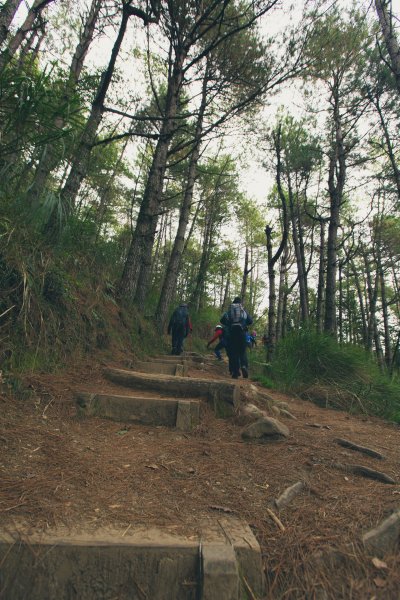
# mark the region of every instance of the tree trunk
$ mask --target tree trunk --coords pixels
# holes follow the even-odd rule
[[[338,315],[338,321],[339,343],[343,345],[343,302],[344,304],[343,295],[343,267],[341,262],[339,262],[339,275],[338,279],[339,287]]]
[[[94,100],[92,104],[90,115],[87,121],[79,144],[75,151],[75,158],[73,162],[66,182],[60,194],[61,206],[67,219],[72,212],[74,207],[76,197],[83,179],[86,175],[89,163],[90,156],[99,125],[101,121],[104,108],[104,101],[111,82],[117,57],[119,53],[126,30],[129,17],[129,14],[124,8],[117,38],[115,42],[107,69],[103,74]]]
[[[249,261],[249,249],[247,245],[246,244],[245,255],[244,266],[242,280],[240,296],[241,298],[243,303],[245,303],[245,298],[247,290],[248,275],[250,271],[249,271],[248,267]]]
[[[322,333],[323,329],[324,296],[325,278],[325,223],[322,219],[320,222],[320,234],[319,257],[318,285],[317,290],[316,322],[317,333]]]
[[[177,110],[183,75],[183,64],[187,53],[182,49],[177,54],[169,76],[165,112],[160,134],[154,154],[137,220],[136,226],[127,257],[118,290],[119,295],[129,300],[135,300],[139,278],[144,267],[143,262],[145,256],[146,265],[152,251],[154,236],[152,235],[154,219],[159,211],[169,146],[171,139],[176,127],[175,119]],[[148,273],[143,273],[142,278],[143,287],[138,294],[139,305],[142,305],[147,294],[149,282]]]
[[[387,153],[392,167],[393,175],[399,199],[400,199],[400,173],[394,151],[392,141],[391,141],[387,125],[382,112],[379,101],[379,97],[377,94],[373,99],[371,96],[371,101],[372,101],[378,113],[380,120],[386,144]]]
[[[47,5],[55,0],[35,0],[32,6],[29,10],[24,22],[10,41],[7,47],[0,56],[0,71],[2,71],[7,63],[14,57],[18,49],[26,38],[29,32],[31,31],[35,21]]]
[[[228,300],[230,293],[230,272],[229,270],[228,274],[225,287],[224,294],[221,306],[221,311],[223,311],[227,308]]]
[[[203,127],[204,114],[206,107],[207,97],[208,63],[203,80],[202,97],[197,120],[194,138],[194,146],[190,156],[189,162],[187,179],[184,196],[182,201],[178,226],[171,255],[168,264],[156,311],[156,323],[162,332],[166,324],[169,306],[172,301],[185,244],[185,236],[193,200],[193,194],[201,146],[200,144]]]
[[[346,175],[346,157],[343,139],[339,107],[339,92],[337,82],[333,85],[332,100],[334,105],[333,112],[335,135],[334,143],[329,162],[329,167],[328,188],[330,200],[330,211],[327,248],[326,286],[325,297],[325,308],[324,331],[331,334],[336,335],[336,284],[337,262],[337,238],[338,228],[340,224],[340,212]]]
[[[370,262],[365,251],[363,256],[364,260],[365,270],[366,275],[368,299],[369,303],[368,325],[367,350],[372,352],[374,336],[375,336],[376,310],[376,306],[378,294],[378,282],[379,278],[378,273],[376,270],[374,285],[372,283],[372,278],[370,266]]]
[[[352,260],[350,265],[353,276],[358,298],[362,329],[361,333],[362,335],[362,341],[365,348],[367,348],[368,332],[368,328],[367,324],[365,304],[361,287],[358,272]]]
[[[2,45],[6,38],[9,32],[9,28],[16,13],[22,1],[23,0],[6,0],[3,5],[0,11],[0,46]]]
[[[283,191],[281,179],[282,166],[281,161],[281,125],[279,125],[273,135],[277,161],[276,168],[276,179],[278,191],[282,207],[282,219],[283,229],[281,242],[275,254],[273,256],[272,247],[272,229],[268,224],[265,228],[265,232],[267,240],[267,252],[268,268],[269,290],[268,324],[266,350],[268,363],[272,360],[275,349],[276,321],[276,309],[275,272],[274,268],[276,262],[279,258],[287,245],[288,233],[288,214],[285,195]]]
[[[281,339],[282,335],[283,314],[284,306],[284,300],[286,288],[287,263],[288,261],[288,247],[286,246],[282,254],[282,257],[280,263],[280,270],[279,285],[278,298],[277,313],[276,326],[275,339],[276,343]]]
[[[87,53],[93,38],[94,32],[100,9],[103,0],[93,0],[87,19],[83,28],[71,62],[69,73],[69,80],[65,92],[62,104],[67,105],[76,89]],[[51,173],[57,166],[62,158],[60,152],[56,143],[49,143],[43,149],[42,154],[36,170],[33,182],[29,189],[29,197],[31,206],[36,207],[39,205],[41,195],[46,188],[46,184]],[[54,122],[55,128],[61,131],[65,124],[64,118],[60,115],[55,117]]]
[[[393,26],[391,15],[389,15],[387,8],[388,2],[385,0],[375,0],[375,5],[382,33],[390,59],[391,65],[391,69],[394,75],[397,88],[400,94],[400,51]]]
[[[384,343],[385,353],[384,357],[386,366],[389,370],[392,363],[392,352],[390,336],[390,329],[389,320],[388,305],[386,295],[386,289],[384,271],[382,264],[382,261],[380,249],[378,246],[377,252],[378,268],[381,293],[382,310],[384,330]]]
[[[204,285],[208,269],[209,263],[211,246],[212,242],[214,225],[212,212],[208,210],[206,220],[203,244],[202,253],[195,288],[191,297],[190,301],[197,313],[201,305],[201,300],[204,293]]]
[[[273,357],[275,349],[276,321],[276,302],[275,279],[275,272],[274,267],[275,263],[272,251],[272,229],[270,226],[266,226],[265,231],[267,242],[268,271],[269,289],[268,319],[267,340],[266,346],[267,356],[267,362],[271,361]]]
[[[298,211],[295,210],[293,192],[291,182],[290,173],[287,173],[288,188],[290,212],[290,216],[292,227],[292,239],[295,252],[298,275],[299,291],[300,298],[301,320],[303,323],[307,322],[309,315],[305,266],[300,246],[298,226],[300,227]]]
[[[157,227],[159,215],[157,214],[152,217],[151,226],[147,234],[149,239],[144,238],[145,246],[141,261],[136,293],[134,301],[141,310],[144,311],[146,307],[146,299],[151,280],[152,268],[152,253]]]

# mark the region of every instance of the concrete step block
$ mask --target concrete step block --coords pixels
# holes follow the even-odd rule
[[[133,369],[138,372],[143,372],[145,373],[156,374],[158,373],[163,374],[185,376],[187,375],[187,365],[174,361],[157,362],[149,360],[150,361],[136,361],[133,365]]]
[[[223,417],[232,415],[238,406],[240,398],[240,392],[238,387],[234,383],[222,381],[215,381],[207,379],[194,378],[164,375],[153,376],[133,371],[113,368],[109,368],[104,371],[105,377],[118,384],[133,388],[146,389],[161,392],[170,396],[192,398],[204,398],[211,402],[217,415]]]
[[[179,400],[178,402],[176,420],[176,428],[182,431],[190,431],[200,423],[200,402],[193,400]]]
[[[93,394],[82,392],[75,392],[75,399],[79,416],[95,416],[123,422],[133,422],[146,425],[176,427],[185,431],[189,431],[199,424],[200,402],[195,400],[187,401],[186,418],[182,418],[182,406],[179,410],[180,400],[173,398],[150,398],[134,396],[126,396],[107,394]]]
[[[204,543],[201,548],[202,568],[203,577],[201,599],[204,600],[239,600],[240,584],[238,567],[234,549],[231,545],[224,543]]]
[[[27,531],[22,525],[11,530],[0,530],[0,589],[5,600],[108,600],[114,598],[121,600],[204,600],[237,600],[252,597],[261,598],[266,595],[260,548],[249,527],[239,520],[228,517],[196,525],[197,534],[173,535],[165,529],[151,528],[132,528],[129,532],[111,528],[86,531],[84,527],[75,532],[68,529],[48,530],[44,532]]]
[[[76,534],[27,536],[0,536],[0,556],[3,562],[0,578],[0,587],[6,600],[133,600],[177,600],[197,600],[199,551],[196,541],[181,540],[167,536],[161,532],[154,531],[130,536],[121,537],[121,532],[112,535],[100,532],[81,535]]]

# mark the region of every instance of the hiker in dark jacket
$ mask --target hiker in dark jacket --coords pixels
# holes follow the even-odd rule
[[[237,379],[240,375],[240,370],[244,378],[248,378],[248,363],[246,353],[246,333],[248,325],[252,324],[253,320],[243,308],[240,297],[236,297],[233,301],[228,310],[220,319],[221,323],[227,327],[227,350],[229,361],[229,368],[232,378]]]
[[[183,347],[184,339],[192,332],[192,327],[187,304],[181,303],[174,311],[170,319],[168,326],[168,334],[172,334],[172,348],[171,355],[181,355],[183,351]]]

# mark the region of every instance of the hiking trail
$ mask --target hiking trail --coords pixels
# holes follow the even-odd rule
[[[143,361],[123,361],[110,365],[84,365],[62,375],[36,375],[29,378],[30,393],[27,399],[3,398],[0,439],[2,445],[0,507],[2,517],[0,598],[39,600],[45,598],[191,600],[275,598],[288,582],[300,580],[321,599],[329,598],[341,581],[331,570],[346,561],[355,572],[354,556],[365,562],[362,581],[354,581],[355,599],[374,589],[376,598],[396,598],[399,582],[400,486],[399,427],[372,417],[348,415],[259,387],[250,380],[233,381],[227,377],[226,364],[196,353],[185,353],[183,357],[159,356]],[[384,568],[370,559],[389,554],[392,558]],[[330,580],[323,585],[325,574],[331,572]]]

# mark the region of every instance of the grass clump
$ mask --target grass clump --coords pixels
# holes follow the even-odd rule
[[[277,345],[275,356],[270,366],[270,374],[276,386],[283,390],[297,393],[301,397],[310,400],[320,405],[343,409],[352,412],[362,412],[366,414],[372,414],[400,422],[400,384],[392,380],[380,370],[373,358],[365,352],[363,348],[351,344],[339,345],[333,337],[305,329],[290,334]]]

